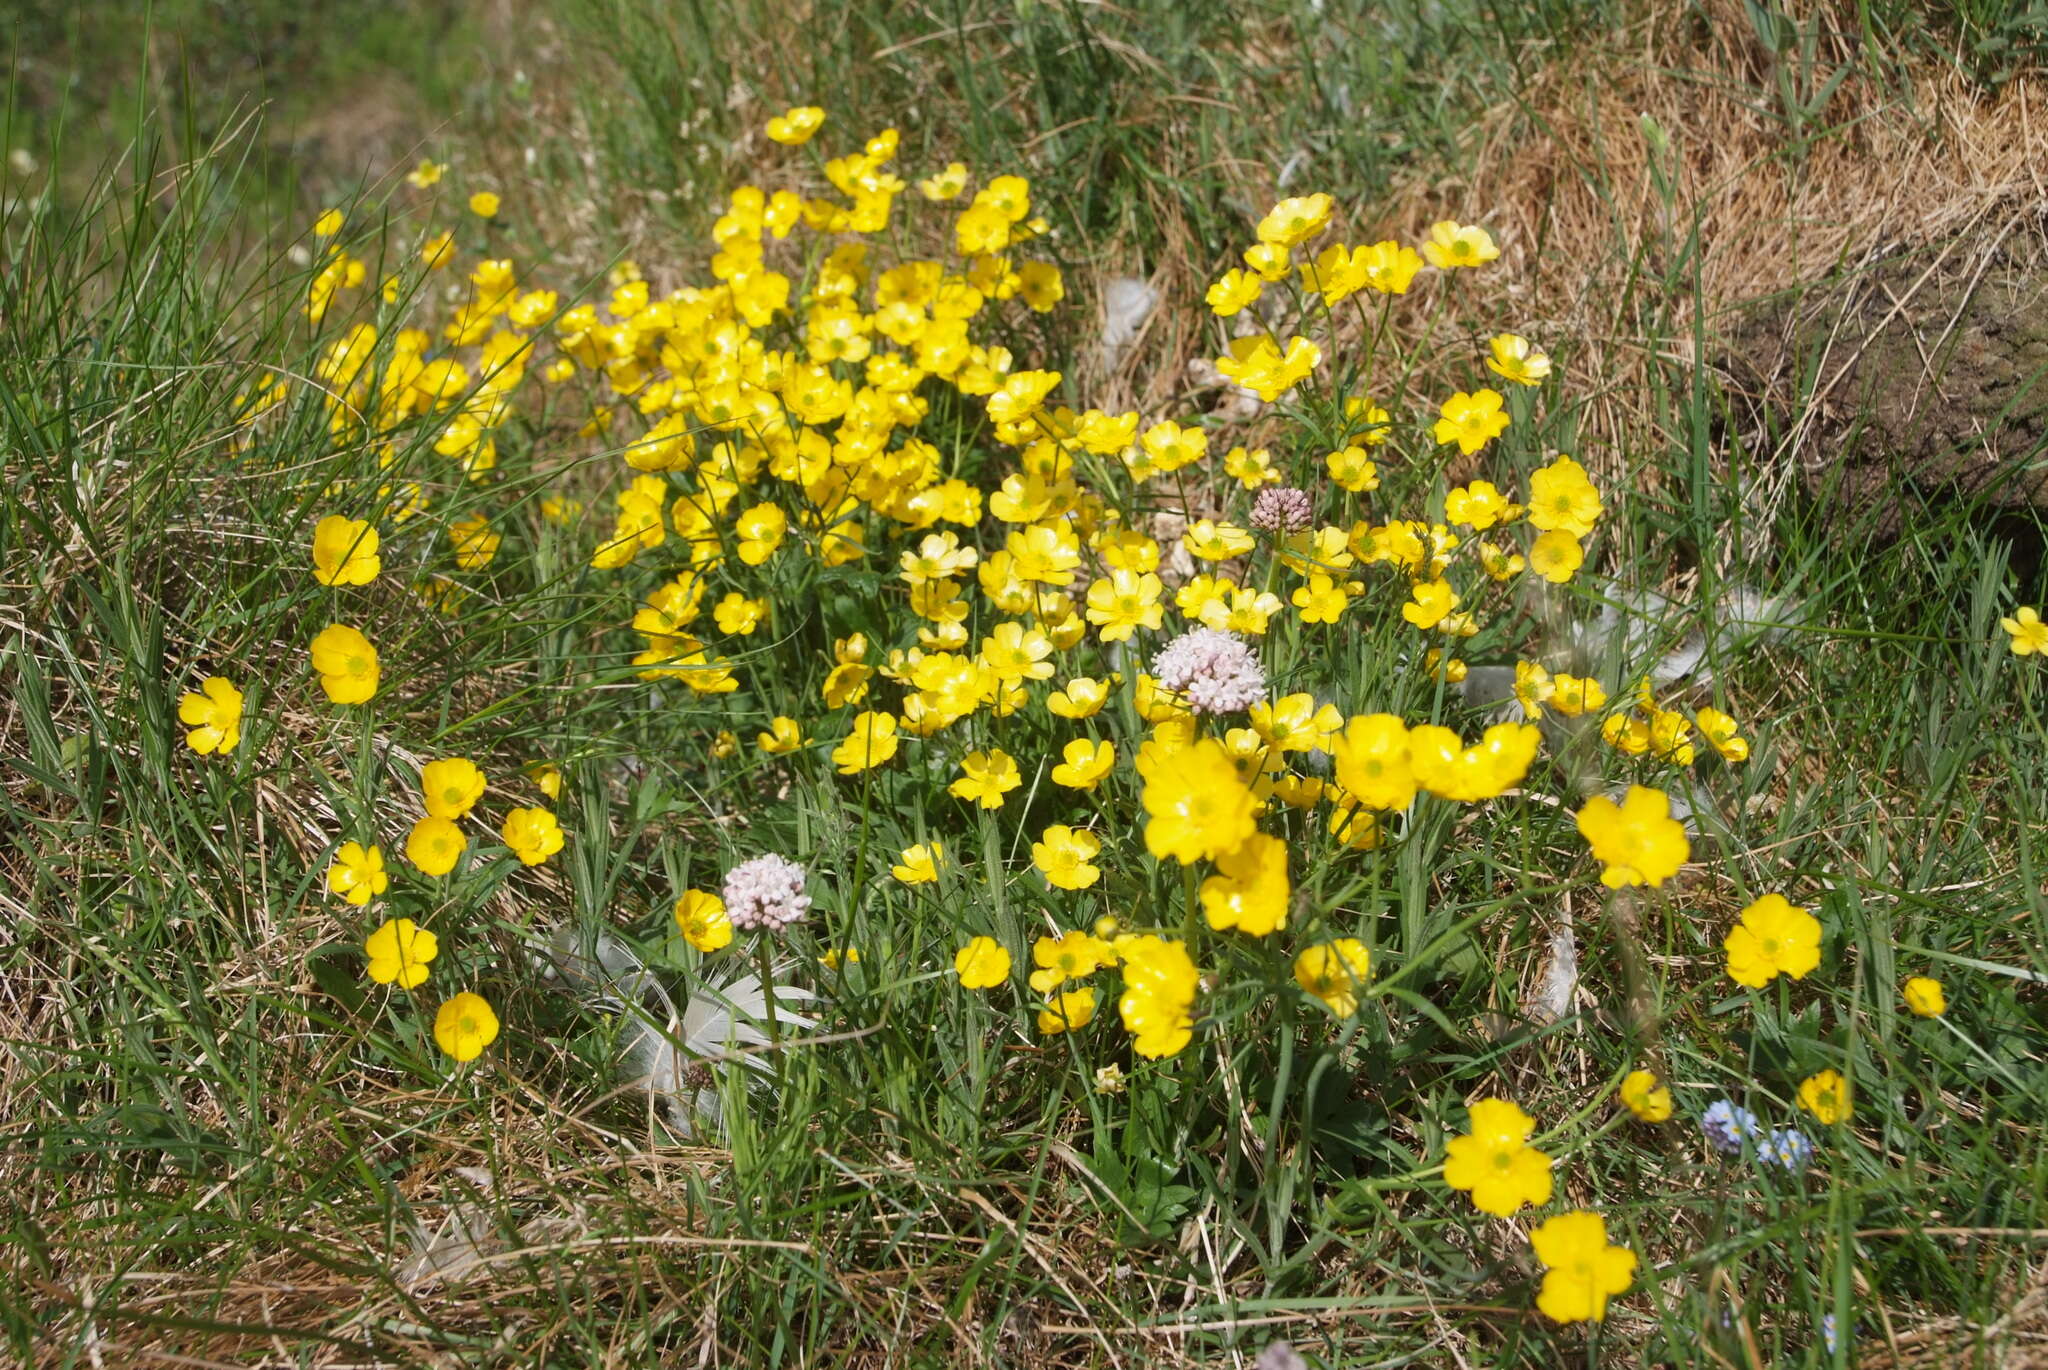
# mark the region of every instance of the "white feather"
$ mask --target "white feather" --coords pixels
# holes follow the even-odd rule
[[[1706,629],[1694,626],[1675,646],[1662,651],[1647,668],[1636,665],[1674,638],[1691,615],[1690,608],[1650,590],[1617,593],[1593,621],[1572,624],[1569,637],[1579,656],[1597,665],[1610,661],[1621,664],[1623,678],[1634,679],[1646,674],[1654,687],[1665,688],[1685,680],[1698,687],[1712,681],[1711,668],[1701,669],[1709,648]],[[1801,602],[1787,597],[1769,596],[1742,584],[1729,587],[1712,610],[1718,646],[1723,652],[1776,639],[1796,624],[1804,614]]]
[[[1103,317],[1099,344],[1101,367],[1111,373],[1120,365],[1125,354],[1136,341],[1143,327],[1157,308],[1161,299],[1158,289],[1143,279],[1132,277],[1114,277],[1103,283]]]
[[[1540,981],[1524,1006],[1525,1015],[1532,1021],[1541,1024],[1556,1022],[1571,1011],[1578,985],[1578,952],[1573,925],[1568,915],[1551,940],[1549,961]]]
[[[655,1099],[679,1135],[695,1135],[699,1118],[716,1126],[720,1115],[718,1092],[692,1067],[732,1059],[757,1072],[767,1069],[764,1056],[746,1050],[768,1045],[768,992],[755,974],[746,973],[723,983],[701,982],[692,987],[680,1012],[668,988],[630,945],[604,927],[586,934],[568,926],[556,932],[543,954],[562,979],[591,1010],[618,1015],[622,1083]],[[774,986],[774,1010],[777,1035],[808,1031],[816,1022],[800,1008],[815,995],[789,983]]]
[[[480,1266],[504,1243],[484,1197],[492,1189],[493,1173],[482,1167],[457,1167],[454,1172],[460,1183],[451,1186],[447,1215],[437,1230],[431,1234],[415,1219],[413,1225],[413,1254],[395,1274],[396,1282],[410,1293],[430,1282],[458,1280]]]

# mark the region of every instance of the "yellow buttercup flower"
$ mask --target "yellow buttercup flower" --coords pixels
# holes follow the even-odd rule
[[[1190,554],[1202,560],[1219,561],[1238,557],[1252,550],[1257,543],[1249,531],[1235,525],[1203,519],[1189,526],[1183,534],[1181,541]]]
[[[991,937],[978,936],[959,949],[954,959],[954,968],[962,987],[970,990],[991,988],[1003,984],[1009,976],[1012,960],[1010,953]]]
[[[421,794],[428,813],[436,817],[452,820],[463,818],[482,796],[486,787],[485,776],[475,764],[464,758],[449,758],[426,763],[421,772]]]
[[[1185,864],[1204,859],[1213,859],[1242,845],[1252,835],[1256,803],[1251,791],[1241,780],[1228,754],[1217,740],[1206,738],[1191,745],[1162,753],[1149,746],[1140,752],[1137,767],[1145,783],[1140,802],[1149,816],[1144,833],[1147,848],[1156,859],[1170,858]]]
[[[448,819],[429,814],[417,821],[409,834],[406,845],[406,856],[423,874],[433,877],[444,876],[454,869],[467,845],[467,838],[456,824]]]
[[[315,579],[326,586],[356,586],[369,584],[381,571],[381,560],[378,555],[379,534],[367,521],[331,515],[320,520],[315,529],[312,546]]]
[[[1101,869],[1091,863],[1100,852],[1102,843],[1095,833],[1055,824],[1045,829],[1040,840],[1032,845],[1033,864],[1053,888],[1076,890],[1091,887],[1100,879]]]
[[[1451,490],[1445,498],[1445,518],[1449,523],[1484,531],[1512,518],[1516,509],[1491,481],[1475,480],[1468,484]]]
[[[180,696],[178,711],[179,720],[191,730],[186,735],[186,744],[194,752],[202,755],[231,753],[239,743],[244,695],[222,676],[212,676],[203,680],[199,693],[185,693]]]
[[[1268,282],[1277,282],[1286,278],[1291,266],[1291,251],[1285,244],[1261,242],[1247,249],[1243,254],[1244,263],[1261,279]]]
[[[721,631],[735,636],[751,636],[767,618],[769,603],[765,598],[755,599],[733,592],[721,599],[713,611],[714,620]]]
[[[831,756],[840,774],[857,774],[884,764],[894,756],[899,746],[897,721],[892,715],[866,710],[853,718],[847,736],[833,748]]]
[[[2038,654],[2048,658],[2048,622],[2044,622],[2034,607],[2020,607],[2011,617],[2001,617],[2001,628],[2008,633],[2010,652],[2021,657]]]
[[[1484,540],[1477,542],[1477,548],[1482,570],[1492,581],[1506,583],[1528,567],[1525,558],[1519,554],[1511,553]]]
[[[1548,355],[1533,348],[1527,340],[1515,334],[1501,334],[1490,339],[1487,367],[1511,382],[1527,386],[1537,386],[1552,373],[1552,363]]]
[[[1902,988],[1902,997],[1909,1010],[1918,1016],[1930,1018],[1942,1016],[1948,1008],[1944,987],[1940,981],[1929,977],[1917,976],[1907,979]]]
[[[1750,743],[1739,735],[1739,726],[1733,717],[1717,709],[1703,706],[1696,711],[1695,718],[1702,734],[1725,761],[1732,763],[1746,761],[1750,753]]]
[[[760,751],[770,755],[784,755],[798,750],[804,743],[801,727],[793,718],[777,715],[771,721],[768,729],[757,734],[756,741]]]
[[[1411,587],[1411,600],[1402,606],[1402,617],[1414,626],[1426,630],[1436,628],[1456,607],[1459,598],[1446,580],[1419,581]]]
[[[1290,601],[1299,611],[1302,621],[1309,624],[1336,624],[1350,605],[1353,598],[1347,591],[1345,582],[1338,581],[1327,575],[1318,573],[1310,576],[1307,583],[1291,592]]]
[[[1435,440],[1441,444],[1456,443],[1461,453],[1468,456],[1477,452],[1507,428],[1510,420],[1502,405],[1503,396],[1489,388],[1482,388],[1474,393],[1457,392],[1444,401],[1432,430]]]
[[[1117,569],[1090,584],[1086,599],[1086,619],[1099,628],[1100,639],[1105,643],[1129,640],[1137,629],[1158,629],[1163,621],[1163,610],[1159,603],[1164,585],[1158,575]]]
[[[747,565],[760,565],[765,563],[781,545],[786,535],[788,520],[783,511],[773,504],[762,503],[751,507],[740,514],[733,524],[738,539],[735,550],[740,560]]]
[[[1124,988],[1118,1002],[1121,1021],[1132,1037],[1132,1050],[1153,1060],[1178,1053],[1192,1040],[1192,1008],[1201,977],[1182,940],[1167,941],[1151,934],[1117,936],[1114,946],[1123,968]]]
[[[957,161],[948,164],[944,169],[930,177],[919,180],[916,187],[925,199],[935,202],[949,201],[958,197],[964,189],[968,178],[968,169],[965,164]]]
[[[1098,992],[1092,987],[1083,987],[1062,992],[1053,998],[1048,1007],[1038,1012],[1036,1022],[1039,1034],[1049,1036],[1083,1028],[1092,1021],[1097,1010]]]
[[[908,846],[900,854],[898,860],[891,868],[891,874],[901,883],[914,885],[936,883],[938,876],[938,869],[944,858],[943,845],[936,841]]]
[[[500,1024],[489,1003],[480,996],[465,991],[444,1002],[437,1011],[433,1035],[443,1051],[459,1063],[473,1060],[498,1036]]]
[[[1847,1080],[1838,1072],[1828,1068],[1806,1079],[1800,1085],[1798,1095],[1801,1106],[1823,1124],[1831,1125],[1848,1120],[1852,1114],[1851,1092]]]
[[[769,119],[765,130],[768,137],[778,143],[794,146],[808,142],[822,126],[825,120],[825,111],[819,107],[792,107],[782,114]]]
[[[1384,713],[1354,717],[1335,741],[1332,751],[1337,780],[1356,802],[1372,809],[1396,811],[1409,807],[1420,787],[1412,765],[1410,729],[1398,716]]]
[[[1356,493],[1370,492],[1378,488],[1380,481],[1378,469],[1363,446],[1351,445],[1326,455],[1325,464],[1331,480],[1342,489]]]
[[[1258,274],[1233,267],[1207,289],[1205,299],[1213,313],[1219,317],[1232,317],[1258,300],[1263,291],[1264,282]]]
[[[469,196],[468,205],[471,212],[477,216],[487,220],[495,217],[499,210],[501,203],[500,198],[496,193],[488,191],[478,191]]]
[[[1011,621],[997,625],[994,633],[981,641],[980,660],[1003,682],[1048,679],[1056,668],[1050,659],[1055,649],[1050,639],[1044,632]]]
[[[1068,788],[1092,792],[1113,767],[1116,755],[1114,745],[1108,741],[1097,742],[1086,738],[1078,738],[1066,743],[1061,763],[1053,767],[1050,776],[1054,783]]]
[[[1559,1323],[1603,1320],[1608,1300],[1628,1290],[1638,1259],[1633,1250],[1608,1243],[1604,1220],[1592,1212],[1576,1211],[1551,1217],[1531,1232],[1530,1240],[1535,1256],[1547,1268],[1538,1297],[1538,1309]]]
[[[1651,1071],[1638,1069],[1625,1077],[1620,1087],[1619,1096],[1625,1107],[1641,1122],[1659,1123],[1669,1120],[1673,1112],[1673,1101],[1669,1088],[1662,1084]]]
[[[1049,994],[1061,984],[1088,976],[1103,967],[1117,964],[1118,957],[1113,947],[1100,936],[1076,930],[1061,933],[1055,937],[1040,937],[1033,945],[1033,963],[1037,967],[1028,978],[1031,988],[1039,994]]]
[[[1198,895],[1208,926],[1218,930],[1236,929],[1252,936],[1266,936],[1286,926],[1292,890],[1287,871],[1287,844],[1280,838],[1256,832],[1237,847],[1216,857],[1217,873],[1203,880]]]
[[[1367,287],[1380,293],[1396,295],[1405,294],[1423,265],[1423,259],[1412,249],[1391,240],[1384,241],[1355,249],[1350,260],[1351,269],[1362,277]],[[1380,423],[1385,421],[1384,411],[1380,411]]]
[[[563,848],[565,839],[554,814],[542,807],[513,808],[507,814],[501,827],[501,837],[521,863],[528,866],[538,866]]]
[[[1602,883],[1616,889],[1633,885],[1662,886],[1689,858],[1689,845],[1683,826],[1670,816],[1668,799],[1661,791],[1632,785],[1619,805],[1605,795],[1589,799],[1577,816],[1578,832],[1587,839],[1596,858],[1602,862]]]
[[[1170,473],[1200,460],[1207,454],[1207,433],[1195,425],[1183,426],[1171,420],[1163,420],[1146,430],[1141,440],[1141,447],[1153,470]]]
[[[1552,677],[1552,690],[1548,703],[1551,708],[1561,714],[1574,717],[1599,710],[1605,706],[1607,697],[1604,687],[1594,678],[1557,674]]]
[[[423,241],[420,250],[420,258],[423,265],[432,270],[444,269],[454,261],[456,253],[455,235],[451,231],[444,231]]]
[[[1467,748],[1453,729],[1424,724],[1409,731],[1409,762],[1414,779],[1420,787],[1439,797],[1467,804],[1497,798],[1520,783],[1533,762],[1541,740],[1541,730],[1533,724],[1505,723],[1489,726],[1478,742]]]
[[[310,645],[310,658],[323,690],[332,702],[346,705],[366,702],[374,697],[381,679],[377,650],[358,629],[336,623],[318,633]]]
[[[1516,664],[1513,693],[1523,712],[1523,718],[1533,720],[1542,719],[1544,712],[1543,705],[1551,700],[1555,692],[1554,680],[1549,671],[1538,663],[1519,660]]]
[[[326,882],[330,891],[342,897],[351,905],[363,906],[387,891],[389,880],[381,850],[375,845],[365,845],[351,841],[338,848],[326,874]]]
[[[1527,512],[1529,524],[1541,531],[1566,533],[1577,540],[1589,536],[1604,510],[1601,497],[1582,466],[1571,457],[1561,455],[1531,476]]]
[[[1322,1002],[1338,1017],[1351,1017],[1358,1012],[1360,991],[1369,977],[1371,961],[1368,948],[1357,939],[1341,938],[1311,946],[1299,954],[1294,961],[1293,972],[1297,984],[1306,992]]]
[[[991,810],[1003,807],[1007,793],[1022,784],[1022,777],[1014,759],[999,749],[970,752],[961,763],[962,775],[948,786],[948,792],[955,797]]]
[[[1218,372],[1231,381],[1256,393],[1261,401],[1271,404],[1313,373],[1323,359],[1320,347],[1308,338],[1296,336],[1282,345],[1263,333],[1232,340],[1227,355],[1215,359]]]
[[[432,932],[417,928],[412,920],[401,918],[384,922],[366,939],[367,973],[372,981],[411,990],[429,979],[429,963],[438,955],[438,940]]]
[[[1489,233],[1483,227],[1463,225],[1446,219],[1431,225],[1428,240],[1422,245],[1422,253],[1430,265],[1443,270],[1478,267],[1497,259],[1500,253]]]
[[[697,952],[708,953],[724,948],[733,941],[733,930],[724,901],[720,895],[696,889],[687,889],[674,903],[672,915],[682,936]]]
[[[1447,1144],[1443,1177],[1450,1187],[1468,1192],[1474,1207],[1493,1216],[1510,1217],[1525,1205],[1538,1206],[1549,1201],[1553,1187],[1550,1156],[1527,1144],[1536,1123],[1510,1100],[1482,1099],[1470,1105],[1470,1134],[1452,1138]]]
[[[1791,905],[1783,896],[1773,893],[1761,897],[1742,910],[1739,923],[1724,940],[1729,976],[1739,984],[1759,989],[1781,974],[1799,980],[1820,964],[1821,924],[1805,909]]]
[[[1322,193],[1284,199],[1273,207],[1257,227],[1257,236],[1261,242],[1292,248],[1320,234],[1327,226],[1333,206],[1332,196]]]
[[[1583,565],[1584,553],[1580,542],[1568,532],[1553,530],[1539,535],[1532,544],[1528,557],[1528,567],[1544,580],[1554,584],[1567,583]]]

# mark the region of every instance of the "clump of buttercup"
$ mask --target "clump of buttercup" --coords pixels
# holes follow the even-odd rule
[[[1248,643],[1230,632],[1200,627],[1172,640],[1155,658],[1152,672],[1161,687],[1183,696],[1189,708],[1200,714],[1217,714],[1243,711],[1266,697],[1265,672]]]
[[[801,865],[775,854],[765,854],[738,865],[728,873],[722,891],[729,923],[738,930],[777,932],[804,918],[812,902],[805,890],[805,871]]]

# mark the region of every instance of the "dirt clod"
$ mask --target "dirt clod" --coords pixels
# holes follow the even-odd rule
[[[1850,520],[1890,536],[1930,507],[1956,499],[1978,499],[1991,511],[2048,510],[2048,263],[2019,252],[1999,249],[1986,253],[1905,253],[1758,308],[1734,331],[1725,365],[1743,392],[1760,406],[1809,493]]]

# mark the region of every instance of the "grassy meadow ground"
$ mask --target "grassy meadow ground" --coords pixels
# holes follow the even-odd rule
[[[2040,518],[1905,485],[1853,507],[1800,474],[1857,434],[1824,356],[1791,355],[1768,402],[1732,379],[1728,338],[1805,287],[1904,259],[1941,281],[2041,259],[2045,19],[2017,3],[1079,3],[730,0],[223,7],[30,6],[0,21],[11,59],[0,226],[0,1348],[34,1366],[1289,1366],[1476,1365],[2027,1367],[2048,1362],[2048,656],[2015,656],[2000,620],[2048,600]],[[1286,277],[1228,319],[1203,302],[1279,198],[1333,196],[1325,244],[1420,243],[1438,219],[1486,226],[1500,259],[1323,308]],[[1137,679],[1190,620],[1176,597],[1197,574],[1231,577],[1272,699],[1308,697],[1301,719],[1182,718]],[[1540,558],[1531,519],[1460,529],[1440,568],[1423,540],[1484,479],[1520,501],[1560,452],[1583,461],[1602,503],[1576,575],[1491,579],[1476,545]],[[1411,803],[1332,805],[1365,772],[1328,723],[1378,713],[1542,748],[1510,777],[1485,750]],[[1446,1150],[1486,1098],[1527,1110],[1555,1192],[1503,1219],[1446,1184]],[[1167,856],[1158,806],[1184,753],[1228,759],[1187,786],[1214,798],[1258,784],[1270,868]],[[1668,880],[1610,890],[1574,815],[1633,784],[1682,807],[1688,859]],[[1638,1262],[1598,1323],[1550,1317],[1533,1230],[1566,1211],[1595,1212]],[[671,910],[765,853],[807,868],[805,921],[702,950]],[[762,229],[735,186],[849,203],[847,159],[889,127],[900,190],[885,227]],[[1753,989],[1731,980],[1722,943],[1747,906],[1778,893],[1819,920],[1818,966]],[[1336,539],[1192,560],[1182,530],[1201,518],[1247,527],[1261,473],[1257,449]],[[1033,943],[1106,919],[1137,939],[1092,974],[1094,1021],[1048,1032]],[[407,858],[425,763],[465,757],[488,781],[452,874]],[[1320,364],[1265,406],[1221,381],[1214,360],[1260,327],[1315,340]],[[1086,615],[1090,582],[1156,554],[1164,614],[1120,643]],[[1029,179],[1029,214],[1003,219],[1012,270],[964,263],[955,220],[1002,175]],[[1812,1145],[1803,1168],[1714,1151],[1699,1123],[1723,1099]],[[373,699],[334,703],[307,656],[330,623],[361,628],[381,665]],[[387,917],[434,930],[440,952],[412,990],[370,979],[365,943]],[[1518,661],[1598,681],[1605,705],[1532,723],[1508,691]],[[1352,1013],[1302,990],[1296,957],[1341,937],[1370,950]],[[180,698],[218,675],[244,693],[234,749],[195,753]],[[1431,431],[1447,395],[1506,391],[1507,431],[1465,455]],[[313,530],[336,515],[378,531],[374,578],[316,578]],[[1207,431],[1206,457],[1147,479],[1124,451],[1161,419]],[[463,990],[487,999],[501,1030],[472,1060],[450,1059],[435,1018]],[[1034,854],[1056,826],[1093,834],[1099,878],[1059,888]],[[378,844],[390,888],[360,907],[329,888],[342,843]],[[500,831],[509,809],[552,811],[567,842],[528,866]],[[1547,351],[1555,370],[1521,387],[1481,364],[1501,332]],[[980,558],[920,586],[899,560],[945,532]],[[1610,745],[1601,721],[1691,728],[1691,755]],[[948,788],[997,748],[1020,782],[989,808]],[[952,358],[927,344],[964,270],[983,287]],[[1672,1117],[1643,1122],[1618,1097],[1639,1069],[1670,1088]],[[1054,775],[1080,737],[1116,747],[1092,790]],[[1139,417],[1130,438],[1083,442],[1055,407]],[[1057,714],[1050,696],[1078,675],[1114,681],[1099,714]],[[1828,1070],[1850,1082],[1847,1117],[1817,1117],[1800,1086]],[[770,141],[768,120],[802,104],[827,111],[808,144]],[[898,749],[864,770],[843,741],[899,717]],[[972,988],[955,954],[985,936],[1013,965]],[[1417,587],[1452,584],[1474,634],[1446,633]],[[764,971],[788,992],[768,1015],[722,989]],[[1358,446],[1378,488],[1345,489],[1324,459]],[[1737,720],[1747,759],[1708,746],[1702,708]],[[944,849],[934,882],[893,875],[915,844]],[[1188,991],[1185,1044],[1140,1030]],[[1940,979],[1946,1013],[1908,1012],[1908,978]],[[956,160],[972,177],[950,202],[917,187]],[[932,360],[892,378],[857,347]],[[1003,374],[1061,373],[1044,404]],[[849,352],[838,291],[869,312]],[[744,262],[755,237],[788,302]]]

